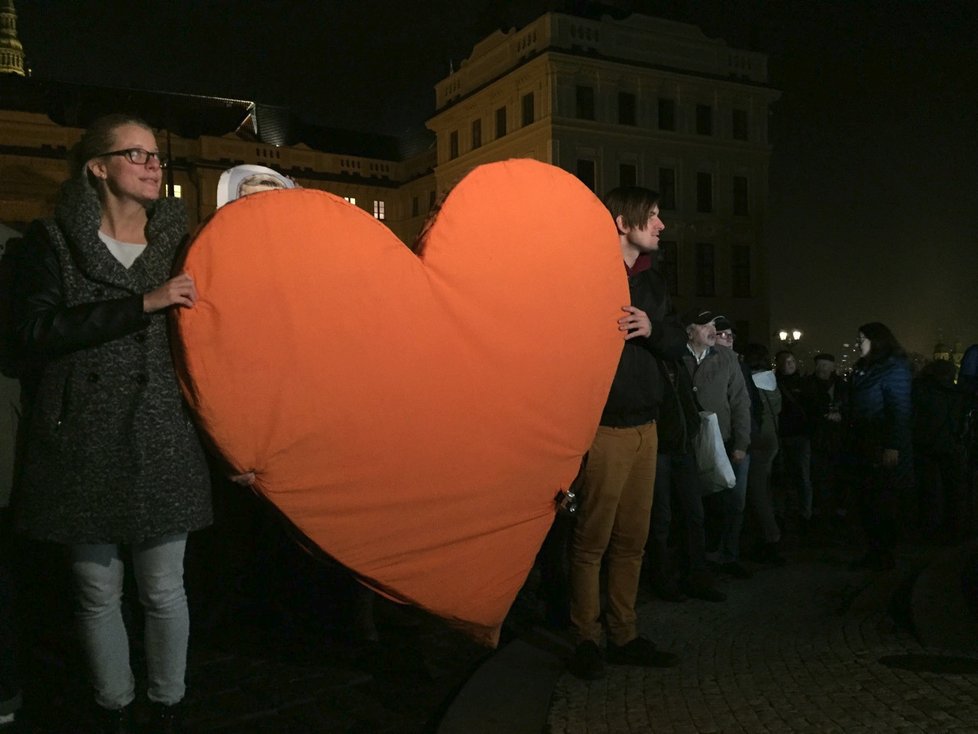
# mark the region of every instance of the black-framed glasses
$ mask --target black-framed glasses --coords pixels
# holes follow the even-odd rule
[[[152,159],[156,159],[161,168],[165,168],[169,164],[159,151],[148,151],[141,148],[131,148],[127,149],[106,152],[97,157],[108,156],[121,156],[127,159],[130,163],[138,165],[145,165]]]

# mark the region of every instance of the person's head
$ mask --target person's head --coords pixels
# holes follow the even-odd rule
[[[716,331],[714,323],[714,314],[708,310],[692,309],[682,315],[682,321],[686,329],[688,343],[694,350],[701,351],[716,345]]]
[[[143,120],[129,115],[112,114],[98,118],[88,127],[72,150],[70,160],[72,177],[84,176],[96,191],[103,202],[110,196],[122,199],[135,200],[145,206],[159,198],[163,164],[152,129]]]
[[[836,361],[833,355],[826,353],[819,353],[814,358],[814,372],[818,380],[828,381],[836,370]]]
[[[753,373],[767,371],[771,369],[771,360],[769,351],[767,347],[758,343],[749,343],[744,351],[744,362]]]
[[[714,325],[716,333],[716,345],[732,349],[736,337],[736,333],[732,322],[723,315],[715,316]]]
[[[866,363],[873,363],[881,361],[893,356],[900,356],[904,354],[904,350],[888,327],[879,322],[870,322],[859,327],[857,342],[859,344],[861,357]]]
[[[797,371],[797,361],[794,354],[788,350],[781,350],[775,355],[776,371],[779,375],[787,376],[794,375]]]
[[[659,194],[652,190],[640,187],[618,187],[608,192],[602,200],[614,219],[618,232],[623,255],[626,261],[633,262],[638,255],[657,251],[659,247],[659,237],[665,226],[659,216]]]
[[[218,208],[229,202],[250,194],[277,189],[290,189],[295,187],[295,183],[287,177],[270,168],[257,165],[239,165],[224,171],[219,180],[217,190],[217,204]]]

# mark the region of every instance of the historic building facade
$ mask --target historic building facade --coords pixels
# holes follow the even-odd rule
[[[767,124],[770,106],[780,95],[769,86],[765,55],[732,48],[689,25],[634,14],[623,20],[548,13],[520,29],[494,33],[475,45],[469,58],[435,87],[435,114],[426,122],[430,133],[409,146],[389,138],[300,126],[289,111],[249,101],[79,87],[24,78],[24,52],[16,36],[16,17],[12,0],[0,2],[0,220],[17,228],[52,211],[58,186],[67,174],[64,157],[95,113],[119,109],[138,113],[159,129],[158,140],[172,160],[167,173],[167,195],[183,197],[196,224],[214,212],[217,180],[224,169],[240,163],[264,164],[294,177],[300,185],[344,196],[386,223],[406,244],[414,241],[433,202],[475,165],[515,157],[530,157],[562,167],[575,174],[598,195],[617,185],[637,184],[659,190],[665,224],[661,261],[679,308],[696,304],[726,315],[739,324],[739,337],[769,341],[767,265],[763,236],[770,152]]]
[[[551,12],[517,31],[497,32],[478,43],[457,71],[436,85],[436,112],[427,125],[436,133],[438,161],[435,173],[440,191],[448,188],[474,165],[514,157],[534,157],[574,173],[598,195],[618,185],[643,185],[660,191],[665,229],[662,245],[662,263],[679,306],[698,305],[727,315],[739,324],[739,337],[768,341],[769,322],[763,225],[768,195],[768,114],[779,93],[768,86],[765,55],[730,48],[722,41],[707,38],[696,26],[636,15],[620,21],[607,17],[597,20]]]

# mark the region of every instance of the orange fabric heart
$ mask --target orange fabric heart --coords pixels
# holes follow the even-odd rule
[[[310,189],[255,194],[223,207],[202,229],[187,253],[184,269],[194,277],[201,298],[193,309],[180,309],[175,319],[182,386],[203,428],[233,468],[257,473],[256,485],[305,535],[377,590],[452,620],[486,643],[492,643],[553,519],[555,493],[570,484],[595,432],[623,344],[616,322],[629,298],[615,227],[605,207],[575,178],[558,168],[530,160],[514,160],[477,167],[452,190],[415,256],[382,223],[338,197]]]

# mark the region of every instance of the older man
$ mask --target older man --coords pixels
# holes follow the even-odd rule
[[[682,359],[692,378],[696,397],[703,410],[714,412],[717,416],[722,437],[730,458],[736,478],[735,487],[721,491],[723,521],[719,547],[711,559],[720,571],[739,578],[750,577],[750,572],[739,563],[739,542],[744,513],[749,462],[748,450],[751,430],[750,398],[737,355],[730,349],[716,347],[715,313],[695,308],[683,316],[687,334],[687,353]]]

